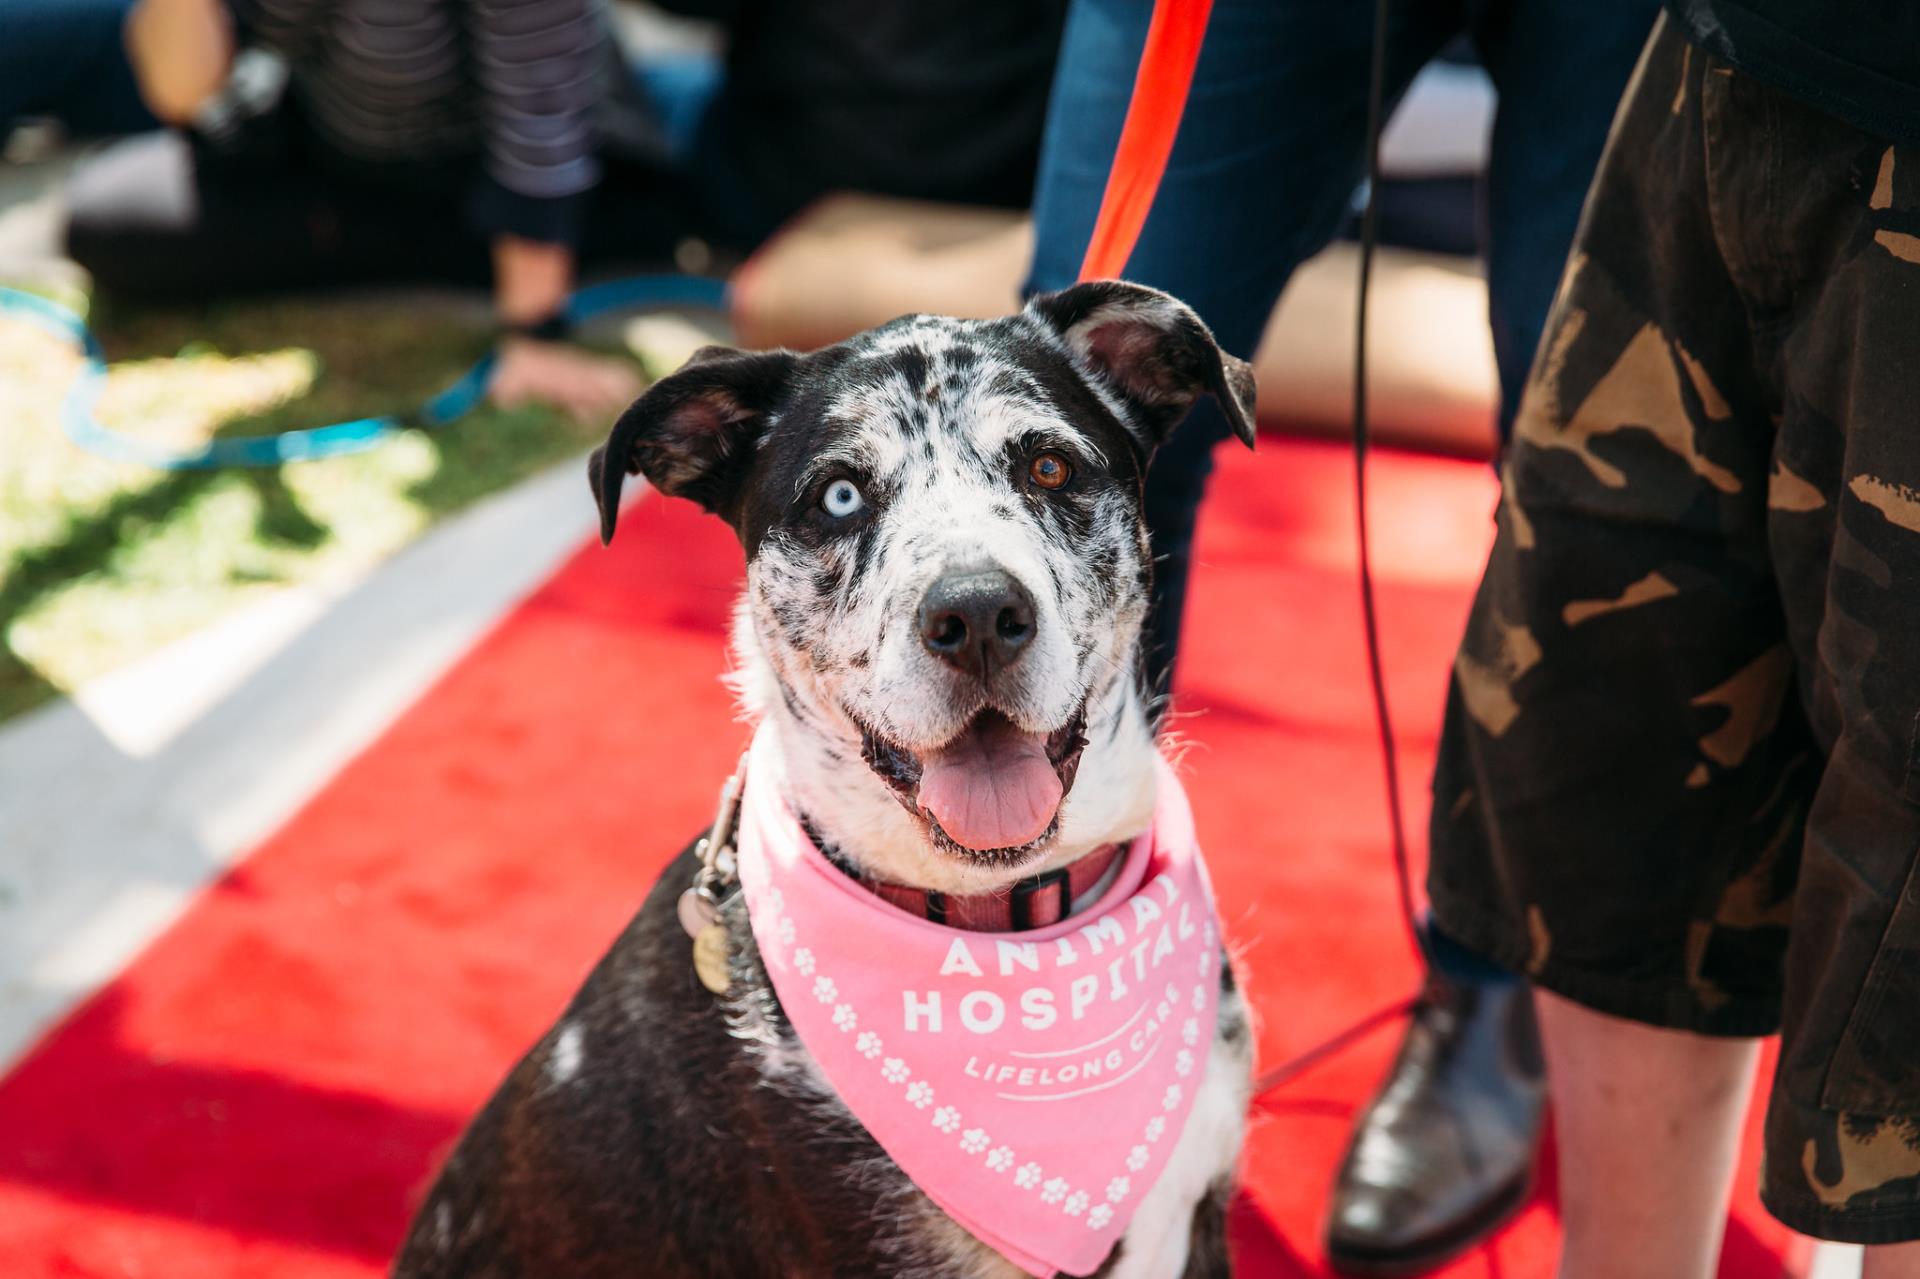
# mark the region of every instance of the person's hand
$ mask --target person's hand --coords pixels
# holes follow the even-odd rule
[[[631,365],[613,358],[591,354],[566,345],[511,336],[503,341],[488,394],[495,404],[509,408],[531,402],[547,403],[582,421],[610,418],[631,403],[642,392],[641,378]]]
[[[232,18],[222,0],[141,0],[129,10],[123,26],[124,45],[143,101],[160,121],[182,125],[190,123],[202,106],[220,90],[227,78],[236,51]]]

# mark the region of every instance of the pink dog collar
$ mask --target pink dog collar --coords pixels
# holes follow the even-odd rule
[[[1020,881],[1002,893],[960,896],[862,878],[858,880],[875,895],[916,917],[972,932],[1015,932],[1042,928],[1069,917],[1072,904],[1100,884],[1124,850],[1115,844],[1089,853],[1068,866]]]
[[[1034,1276],[1089,1272],[1103,1261],[1166,1166],[1206,1074],[1221,981],[1213,899],[1183,790],[1164,760],[1158,764],[1158,800],[1152,829],[1131,845],[1113,882],[1092,907],[1068,919],[1022,932],[963,932],[898,910],[826,861],[771,783],[770,746],[762,734],[752,750],[739,828],[739,876],[757,943],[783,1009],[832,1087],[892,1158],[934,1202],[978,1238]]]

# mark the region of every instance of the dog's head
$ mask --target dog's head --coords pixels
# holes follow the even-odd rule
[[[1062,837],[1064,801],[1087,754],[1152,744],[1137,689],[1135,651],[1151,573],[1140,497],[1147,460],[1200,394],[1215,395],[1235,432],[1252,444],[1253,381],[1246,364],[1223,353],[1193,311],[1165,294],[1130,284],[1098,281],[1036,298],[1018,315],[985,322],[909,316],[810,355],[705,349],[625,412],[589,468],[606,539],[613,535],[624,476],[640,471],[662,492],[691,498],[735,527],[748,556],[748,583],[736,627],[749,703],[781,718],[790,762],[797,753],[809,816],[856,860],[875,843],[912,844],[921,880],[935,887],[1032,867]],[[925,871],[939,862],[975,872],[971,879]],[[883,868],[902,874],[898,847]]]

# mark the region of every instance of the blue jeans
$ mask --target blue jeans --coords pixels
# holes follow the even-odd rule
[[[71,133],[89,136],[138,131],[158,126],[142,102],[122,43],[122,26],[134,0],[5,0],[0,16],[6,34],[0,40],[0,138],[24,116],[48,116],[58,119]]]
[[[1193,85],[1166,173],[1125,273],[1130,279],[1166,290],[1194,307],[1229,351],[1249,358],[1292,271],[1338,234],[1362,174],[1372,5],[1351,0],[1215,0]],[[1657,0],[1540,0],[1461,4],[1394,0],[1389,36],[1388,93],[1396,101],[1420,68],[1462,31],[1471,35],[1500,94],[1482,200],[1493,335],[1502,395],[1499,424],[1506,435],[1614,110],[1657,11]],[[1028,291],[1057,289],[1074,282],[1095,220],[1153,8],[1140,0],[1073,0],[1053,92],[1035,202],[1037,242]],[[1147,479],[1146,505],[1156,559],[1156,604],[1146,629],[1149,674],[1167,679],[1177,650],[1195,520],[1225,423],[1206,400],[1157,457]]]

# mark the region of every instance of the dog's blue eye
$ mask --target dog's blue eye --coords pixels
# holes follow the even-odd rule
[[[835,481],[828,486],[821,499],[822,509],[833,518],[845,518],[858,512],[864,505],[864,499],[859,489],[849,480],[841,479]]]

